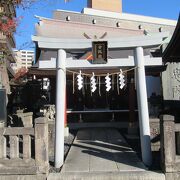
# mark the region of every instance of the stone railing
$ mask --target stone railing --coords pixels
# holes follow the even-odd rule
[[[35,120],[35,127],[1,127],[0,130],[0,174],[27,174],[25,175],[32,174],[47,174],[49,170],[48,147],[48,126],[47,119],[45,118],[38,118],[36,119]]]
[[[179,143],[180,139],[179,137],[180,127],[180,123],[175,123],[174,118],[174,116],[166,115],[162,115],[160,118],[161,145],[161,158],[162,168],[165,173],[176,173],[180,174],[180,156],[179,153],[180,148]],[[179,174],[179,179],[180,177],[180,175]]]
[[[160,150],[160,119],[158,118],[150,118],[150,126],[151,142],[151,148],[153,152],[159,152]]]
[[[18,110],[17,113],[12,115],[12,118],[8,124],[12,127],[33,127],[33,113],[31,112],[26,112],[24,113],[22,109],[22,111]]]

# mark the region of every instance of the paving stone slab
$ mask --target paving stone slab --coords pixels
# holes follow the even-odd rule
[[[96,172],[92,173],[64,173],[60,174],[56,173],[50,174],[47,179],[48,180],[165,180],[165,175],[161,173],[155,172],[146,171],[144,172],[119,172],[106,172],[100,173]]]
[[[128,144],[121,134],[120,134],[118,130],[111,128],[91,128],[79,130],[68,155],[66,159],[65,163],[61,171],[63,173],[80,173],[84,172],[88,173],[101,172],[111,172],[138,171],[138,172],[147,170],[146,168],[139,158],[138,158],[136,154]]]

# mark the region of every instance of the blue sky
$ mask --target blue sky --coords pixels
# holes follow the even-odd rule
[[[52,15],[52,11],[56,9],[62,9],[67,10],[76,11],[80,12],[83,8],[84,7],[86,7],[87,1],[85,0],[72,0],[68,3],[64,3],[64,0],[36,0],[39,2],[37,2],[32,5],[27,9],[23,10],[22,8],[17,8],[17,17],[19,16],[23,16],[23,18],[17,29],[15,36],[16,41],[16,45],[18,49],[28,49],[33,48],[33,44],[31,41],[31,37],[34,33],[34,25],[37,21],[37,19],[33,15],[37,15],[50,18]],[[123,12],[126,13],[136,14],[155,17],[177,20],[179,15],[180,9],[180,0],[123,0]]]

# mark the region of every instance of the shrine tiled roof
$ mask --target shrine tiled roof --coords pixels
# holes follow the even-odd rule
[[[122,28],[108,27],[100,25],[96,25],[96,26],[84,23],[74,22],[68,22],[60,20],[48,19],[41,19],[40,24],[37,24],[36,27],[36,35],[39,36],[49,37],[75,39],[86,39],[86,36],[93,39],[97,38],[101,38],[106,32],[106,38],[111,38],[129,36],[139,35],[143,34],[143,30],[124,29]]]
[[[164,63],[165,62],[180,62],[180,16],[176,27],[176,28],[172,37],[168,45],[164,51],[163,56]]]

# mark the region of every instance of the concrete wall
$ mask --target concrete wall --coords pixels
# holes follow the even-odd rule
[[[91,8],[101,10],[110,11],[115,12],[122,13],[122,0],[89,0],[88,3],[88,7]]]

